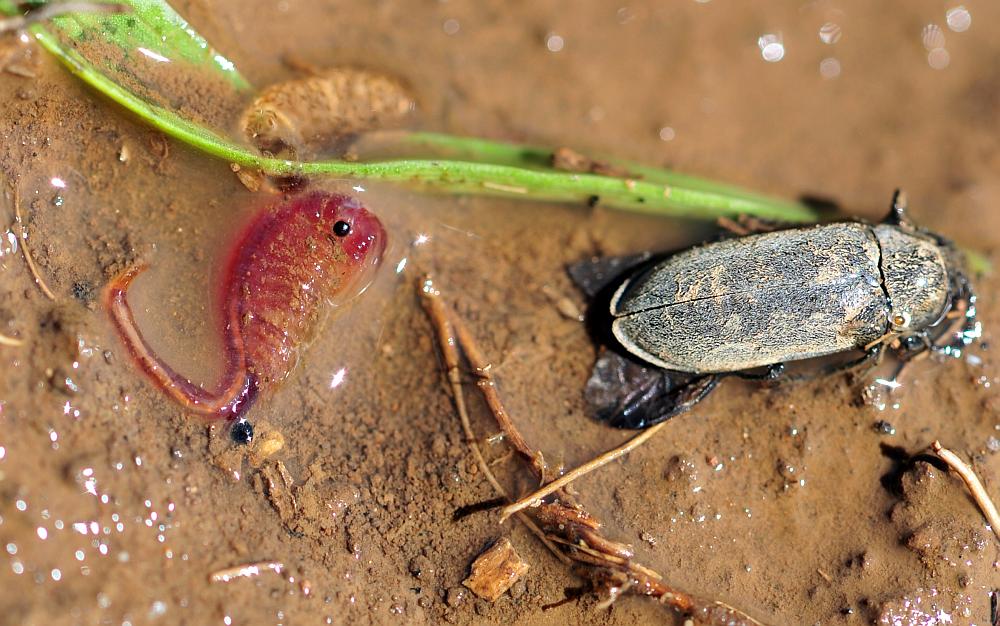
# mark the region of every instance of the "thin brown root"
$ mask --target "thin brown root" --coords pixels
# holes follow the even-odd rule
[[[239,578],[250,578],[255,577],[267,571],[271,571],[279,575],[283,573],[285,569],[285,565],[277,561],[259,561],[225,568],[215,571],[209,575],[209,581],[215,583],[219,582],[226,583]]]
[[[996,536],[1000,539],[1000,514],[981,481],[972,469],[952,451],[943,447],[939,441],[935,440],[931,446],[932,451],[943,461],[960,476],[966,485]]]
[[[22,252],[29,270],[36,284],[43,293],[51,300],[56,300],[56,297],[42,278],[35,264],[29,249],[26,231],[20,210],[20,201],[19,188],[15,185],[13,202],[14,206],[15,221],[18,226],[18,235]]]
[[[120,4],[79,1],[61,1],[57,2],[49,2],[31,11],[25,15],[9,17],[4,19],[0,19],[0,33],[22,30],[35,23],[42,22],[54,17],[71,13],[121,13],[129,10],[128,5]]]
[[[431,320],[436,332],[440,349],[447,368],[447,374],[454,401],[466,439],[481,470],[497,494],[509,502],[510,497],[494,476],[480,449],[472,429],[462,388],[461,375],[459,368],[460,361],[456,345],[458,341],[453,330],[454,326],[453,316],[449,314],[438,292],[429,276],[425,276],[421,282],[421,296],[425,311]],[[568,565],[571,561],[547,539],[544,532],[527,516],[521,515],[517,519],[540,539],[559,560]]]
[[[20,347],[24,345],[24,340],[19,339],[2,334],[0,334],[0,345],[3,345],[13,347]]]
[[[501,513],[501,523],[511,515],[530,506],[536,506],[541,503],[541,499],[563,488],[575,480],[626,455],[647,441],[669,422],[664,421],[646,429],[623,444],[601,455],[560,477],[503,509]]]

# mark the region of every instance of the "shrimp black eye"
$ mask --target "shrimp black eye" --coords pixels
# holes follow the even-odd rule
[[[336,222],[333,226],[332,230],[333,234],[339,237],[344,237],[348,235],[351,231],[351,227],[349,223],[341,220]]]

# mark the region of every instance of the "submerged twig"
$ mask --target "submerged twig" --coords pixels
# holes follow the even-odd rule
[[[1000,514],[979,478],[972,469],[963,460],[950,450],[943,447],[939,441],[935,440],[931,446],[932,451],[943,461],[958,474],[966,485],[996,536],[1000,539]]]
[[[461,378],[459,370],[459,358],[453,326],[454,320],[448,313],[431,279],[425,276],[421,282],[421,292],[423,306],[434,326],[447,370],[447,374],[453,397],[466,439],[480,468],[493,488],[506,502],[510,502],[510,497],[494,476],[480,449],[472,430],[461,386]],[[542,541],[556,557],[568,565],[570,561],[547,539],[544,532],[527,516],[521,515],[517,519]]]
[[[0,19],[0,33],[22,30],[33,24],[46,21],[52,18],[71,13],[119,13],[128,11],[129,7],[122,4],[66,0],[48,2],[30,11],[26,14]]]
[[[517,430],[501,401],[492,374],[492,368],[480,351],[465,323],[457,316],[451,316],[451,321],[456,333],[456,337],[467,357],[475,369],[478,377],[477,385],[507,441],[523,458],[529,462],[540,481],[544,481],[548,467],[541,453],[534,450]]]
[[[578,478],[622,457],[643,444],[652,437],[669,422],[664,421],[644,430],[621,445],[606,452],[547,484],[517,501],[505,507],[501,513],[501,522],[505,520],[511,515],[530,506],[535,506],[540,503],[543,498],[563,488]]]
[[[51,300],[56,300],[56,297],[42,278],[35,264],[28,245],[27,236],[20,209],[20,202],[19,187],[15,184],[13,200],[15,220],[18,226],[18,239],[19,237],[22,252],[30,273],[41,291]]]
[[[709,625],[743,626],[760,622],[721,602],[704,600],[667,585],[658,573],[632,560],[631,547],[603,537],[600,522],[590,514],[565,489],[556,489],[556,500],[525,511],[515,513],[517,519],[528,519],[529,513],[540,528],[538,536],[564,563],[574,562],[581,568],[576,571],[588,579],[593,589],[603,591],[607,596],[600,606],[609,607],[621,594],[630,593],[649,596],[689,617],[693,623]],[[449,381],[466,435],[484,472],[499,494],[507,493],[483,461],[471,431],[458,370],[458,347],[462,350],[469,362],[480,374],[479,388],[505,438],[528,463],[528,467],[540,481],[544,481],[546,469],[541,461],[541,453],[533,449],[516,427],[499,398],[490,372],[491,368],[465,325],[443,302],[440,293],[425,276],[419,285],[425,308],[435,327],[448,370]]]

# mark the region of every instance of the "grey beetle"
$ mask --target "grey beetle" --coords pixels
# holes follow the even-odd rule
[[[851,221],[771,231],[711,243],[659,259],[601,260],[570,267],[570,274],[590,295],[605,292],[603,324],[614,349],[601,353],[585,392],[599,419],[621,428],[643,428],[685,411],[709,393],[724,375],[755,379],[775,379],[783,374],[785,363],[855,351],[860,357],[821,368],[821,373],[876,363],[888,349],[904,362],[927,349],[956,357],[982,334],[976,316],[975,295],[964,271],[961,255],[950,242],[909,222],[904,196],[897,191],[888,217],[880,224]]]

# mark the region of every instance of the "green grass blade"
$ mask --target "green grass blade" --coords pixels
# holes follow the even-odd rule
[[[97,65],[110,65],[92,57],[107,52],[99,48],[104,44],[112,44],[123,67],[134,63],[140,55],[154,59],[180,60],[221,77],[240,90],[248,89],[251,85],[238,71],[233,63],[214,49],[164,0],[93,0],[95,4],[113,4],[126,5],[130,10],[122,13],[90,12],[73,12],[53,17],[50,21],[54,33],[78,48]],[[4,0],[0,10],[9,14],[16,11],[15,3]],[[98,44],[92,51],[87,45]],[[38,2],[30,5],[39,6],[46,3]]]
[[[464,137],[428,132],[403,133],[397,143],[432,148],[449,156],[464,160],[554,171],[551,166],[554,151],[548,148],[468,137]],[[637,180],[702,191],[711,194],[738,198],[760,205],[772,205],[780,209],[787,209],[790,213],[811,212],[805,205],[769,197],[734,186],[620,159],[608,158],[603,160],[613,167],[626,171]]]

